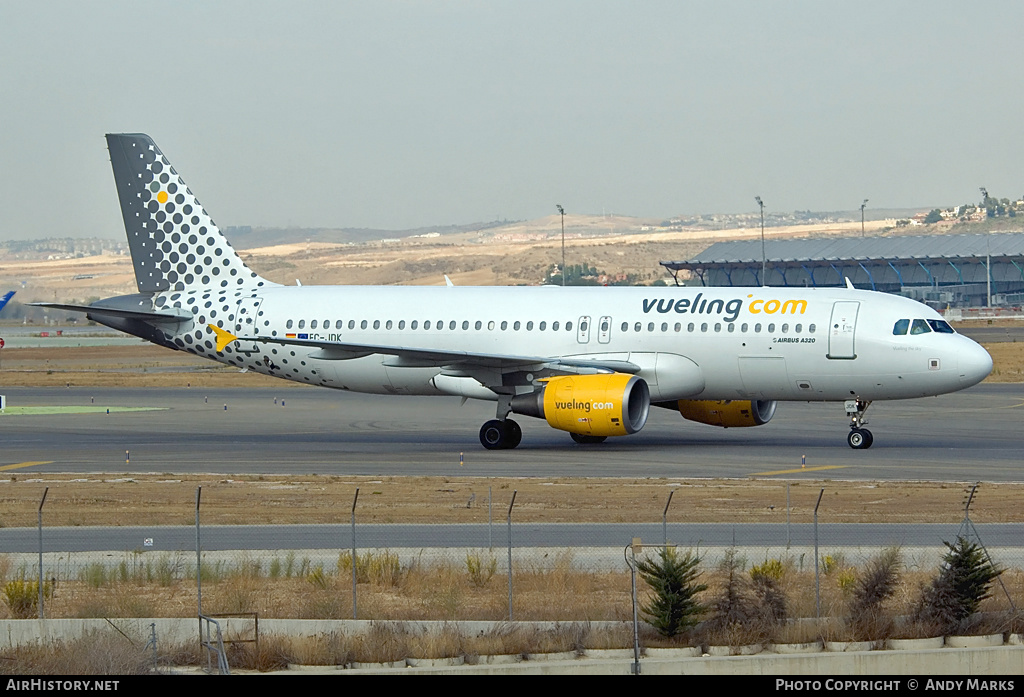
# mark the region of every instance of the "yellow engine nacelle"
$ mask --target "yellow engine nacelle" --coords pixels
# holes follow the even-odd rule
[[[777,403],[773,400],[678,400],[678,410],[684,419],[726,428],[731,427],[749,427],[762,425],[768,422],[774,415]]]
[[[547,379],[542,387],[535,392],[514,397],[510,406],[515,413],[544,418],[553,428],[587,436],[619,436],[634,433],[642,429],[646,422],[650,406],[650,392],[646,382],[639,377],[618,373],[604,374],[563,376]]]

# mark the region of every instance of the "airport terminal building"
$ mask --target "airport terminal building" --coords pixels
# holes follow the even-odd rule
[[[689,271],[692,281],[704,286],[752,286],[829,287],[844,286],[846,277],[858,288],[905,295],[937,307],[1021,306],[1024,302],[1024,233],[993,233],[989,234],[765,240],[763,258],[761,239],[716,243],[692,259],[660,262],[681,285],[680,271]],[[762,266],[767,272],[762,285]]]

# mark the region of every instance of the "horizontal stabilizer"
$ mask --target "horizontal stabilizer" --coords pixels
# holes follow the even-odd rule
[[[125,319],[136,319],[151,322],[159,323],[180,322],[192,319],[192,314],[181,310],[173,311],[158,311],[127,309],[90,305],[79,305],[42,302],[38,303],[28,303],[28,305],[69,311],[86,313],[91,316],[104,316]]]

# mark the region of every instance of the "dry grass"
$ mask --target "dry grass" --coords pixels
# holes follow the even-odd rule
[[[514,489],[517,493],[514,522],[579,523],[659,523],[670,491],[675,490],[668,522],[786,523],[787,481],[774,479],[691,479],[633,478],[395,477],[291,475],[240,475],[227,479],[220,475],[132,474],[42,474],[7,471],[0,493],[0,525],[7,527],[35,527],[42,487],[49,487],[44,514],[45,526],[149,526],[194,524],[195,487],[202,486],[202,519],[205,524],[348,524],[354,490],[360,488],[357,523],[487,523],[487,495],[491,490],[496,510],[505,510]],[[820,511],[821,522],[960,523],[967,484],[940,482],[809,480],[789,481],[792,523],[810,523],[820,488],[825,487],[828,495]],[[979,488],[971,513],[975,523],[1020,522],[1024,483],[985,483]],[[475,506],[467,507],[466,502],[475,495]]]

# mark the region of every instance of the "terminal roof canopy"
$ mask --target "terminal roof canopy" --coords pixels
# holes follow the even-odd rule
[[[715,243],[690,260],[661,262],[679,282],[679,271],[692,272],[704,286],[758,286],[821,287],[846,285],[847,279],[857,287],[908,295],[927,301],[968,305],[1019,304],[1024,298],[1024,233],[993,233],[989,234],[765,240],[764,265],[762,261],[762,241],[758,239]]]
[[[801,262],[820,263],[831,261],[897,261],[971,258],[1002,257],[1024,258],[1024,233],[994,233],[990,234],[877,237],[854,237],[778,240],[765,240],[765,253],[768,262],[797,263]],[[662,265],[673,270],[708,268],[713,266],[762,263],[761,239],[721,242],[714,244],[693,258],[685,261],[662,261]]]

